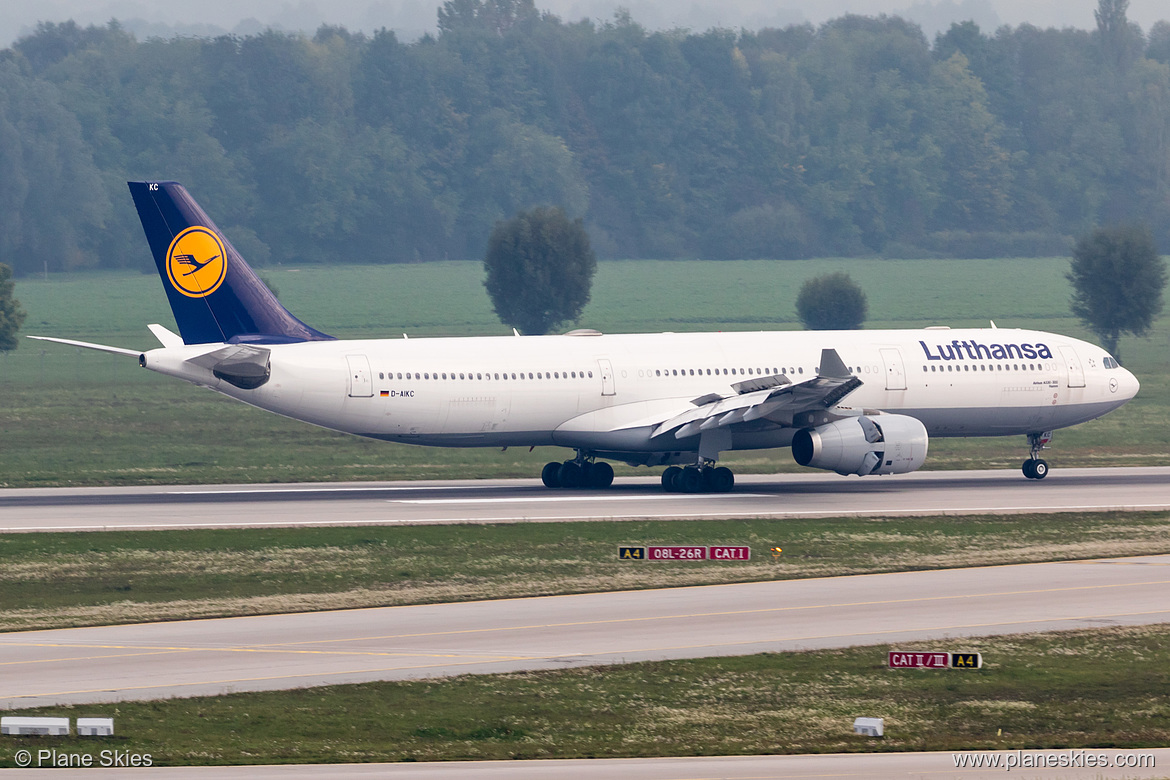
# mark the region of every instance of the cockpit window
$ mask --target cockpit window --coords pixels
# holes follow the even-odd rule
[[[1120,367],[1118,362],[1113,358],[1109,356],[1106,356],[1103,361],[1103,364],[1106,369],[1116,369]]]

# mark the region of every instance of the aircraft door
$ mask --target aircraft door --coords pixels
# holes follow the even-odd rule
[[[1085,376],[1083,367],[1074,348],[1070,346],[1060,346],[1059,349],[1065,361],[1067,367],[1068,385],[1071,388],[1078,388],[1085,387]]]
[[[612,396],[616,395],[616,390],[613,371],[610,360],[599,358],[597,361],[599,366],[602,382],[602,396]]]
[[[881,348],[880,352],[884,364],[886,376],[886,390],[907,390],[905,373],[900,352],[898,348]]]
[[[373,393],[373,384],[368,358],[364,355],[346,355],[349,371],[348,379],[349,397],[371,397]]]

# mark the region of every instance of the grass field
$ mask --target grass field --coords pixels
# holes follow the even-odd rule
[[[210,617],[773,580],[980,565],[1170,553],[1169,512],[942,517],[547,523],[517,524],[19,534],[0,535],[0,631]],[[750,562],[632,563],[616,557],[619,544],[707,545],[725,543],[751,546]],[[784,549],[779,559],[770,553],[772,547]]]
[[[463,677],[440,681],[394,682],[151,702],[31,710],[27,714],[115,717],[117,737],[100,741],[100,747],[150,755],[155,765],[255,764],[806,753],[1071,748],[1135,748],[1165,745],[1170,737],[1170,626],[1161,625],[874,647]],[[918,650],[958,649],[984,653],[983,669],[936,671],[886,669],[886,652],[891,649]],[[885,718],[886,737],[880,741],[852,735],[852,719],[859,714]],[[95,740],[53,738],[59,751],[98,751]],[[14,741],[2,750],[34,745],[30,739]]]
[[[970,640],[961,648],[984,652],[986,668],[975,672],[927,674],[888,671],[883,647],[327,688],[40,711],[58,716],[114,715],[119,733],[109,747],[152,754],[155,765],[413,760],[1165,745],[1170,739],[1170,710],[1163,694],[1170,680],[1170,626]],[[714,583],[1000,563],[1170,552],[1165,513],[1045,516],[570,524],[0,535],[0,630]],[[431,449],[382,444],[315,429],[138,369],[133,360],[26,341],[18,352],[0,355],[0,486],[531,476],[558,451]],[[1087,337],[1068,313],[1064,259],[965,261],[651,262],[603,263],[582,325],[617,331],[795,328],[794,297],[805,277],[845,269],[868,291],[872,327],[1015,325]],[[341,337],[500,334],[474,262],[417,266],[267,269],[285,304],[306,322]],[[145,323],[173,324],[156,276],[100,273],[19,282],[16,292],[30,315],[23,331],[143,349],[154,346]],[[1139,398],[1115,414],[1057,435],[1053,465],[1170,464],[1170,321],[1163,319],[1151,340],[1124,339],[1125,362],[1144,383]],[[615,558],[620,542],[713,543],[751,544],[751,564],[630,565]],[[1022,440],[932,440],[928,468],[1016,467],[1024,455]],[[741,473],[798,469],[786,451],[734,454],[728,461]],[[887,738],[879,742],[852,736],[849,725],[858,713],[886,717]],[[92,750],[92,742],[55,741],[58,750]]]
[[[257,411],[186,384],[137,369],[132,359],[26,340],[15,353],[0,353],[0,486],[299,481],[350,479],[534,476],[545,461],[561,457],[565,451],[442,450],[363,441]],[[1087,337],[1067,311],[1066,259],[1043,258],[1026,260],[854,260],[701,262],[630,261],[601,263],[591,302],[579,324],[611,331],[795,328],[795,293],[804,278],[830,270],[847,270],[867,291],[871,315],[867,327],[898,327],[934,324],[1032,327]],[[341,337],[506,334],[490,309],[478,262],[264,270],[289,308],[308,323]],[[76,338],[138,349],[155,346],[144,325],[155,321],[174,327],[157,277],[133,273],[89,273],[20,281],[16,292],[29,314],[23,333]],[[1055,465],[1162,464],[1170,460],[1170,324],[1164,318],[1150,340],[1124,339],[1125,361],[1144,383],[1137,400],[1106,418],[1058,434],[1049,460]],[[1022,437],[1003,440],[933,440],[927,468],[1016,467],[1026,453]],[[797,469],[786,450],[733,454],[726,461],[743,474]]]

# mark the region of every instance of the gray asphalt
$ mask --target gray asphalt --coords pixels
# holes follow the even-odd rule
[[[982,754],[908,753],[680,758],[457,762],[407,764],[314,765],[136,769],[132,770],[54,769],[52,778],[87,778],[148,777],[155,780],[296,780],[319,777],[362,778],[385,777],[394,780],[606,780],[751,780],[842,779],[899,780],[939,778],[954,780],[1098,780],[1102,778],[1166,778],[1170,764],[1170,748],[1127,750],[1093,748],[1087,750],[1003,751]],[[1134,763],[1134,767],[1026,769],[957,769],[955,756],[982,756],[1005,763],[1010,760],[1035,762],[1041,757],[1056,762],[1098,761],[1102,755],[1109,764]],[[14,779],[31,778],[43,770],[6,770]],[[1146,764],[1145,769],[1135,765],[1140,761]]]
[[[815,472],[796,474],[740,477],[735,493],[719,495],[664,494],[656,478],[622,478],[608,491],[550,491],[534,480],[518,480],[114,488],[0,489],[0,532],[84,530],[488,522],[746,517],[879,516],[1113,510],[1170,510],[1170,467],[1054,469],[1045,481],[1027,480],[1016,470],[941,472],[862,478]]]
[[[0,708],[191,696],[345,683],[619,663],[647,660],[745,654],[935,639],[941,649],[962,650],[962,637],[1170,621],[1170,555],[1088,561],[1051,563],[446,604],[0,634]]]

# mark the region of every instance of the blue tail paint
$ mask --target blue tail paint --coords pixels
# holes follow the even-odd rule
[[[306,325],[284,308],[180,183],[174,182],[127,182],[129,186],[184,344],[220,343],[286,343],[333,339]]]

